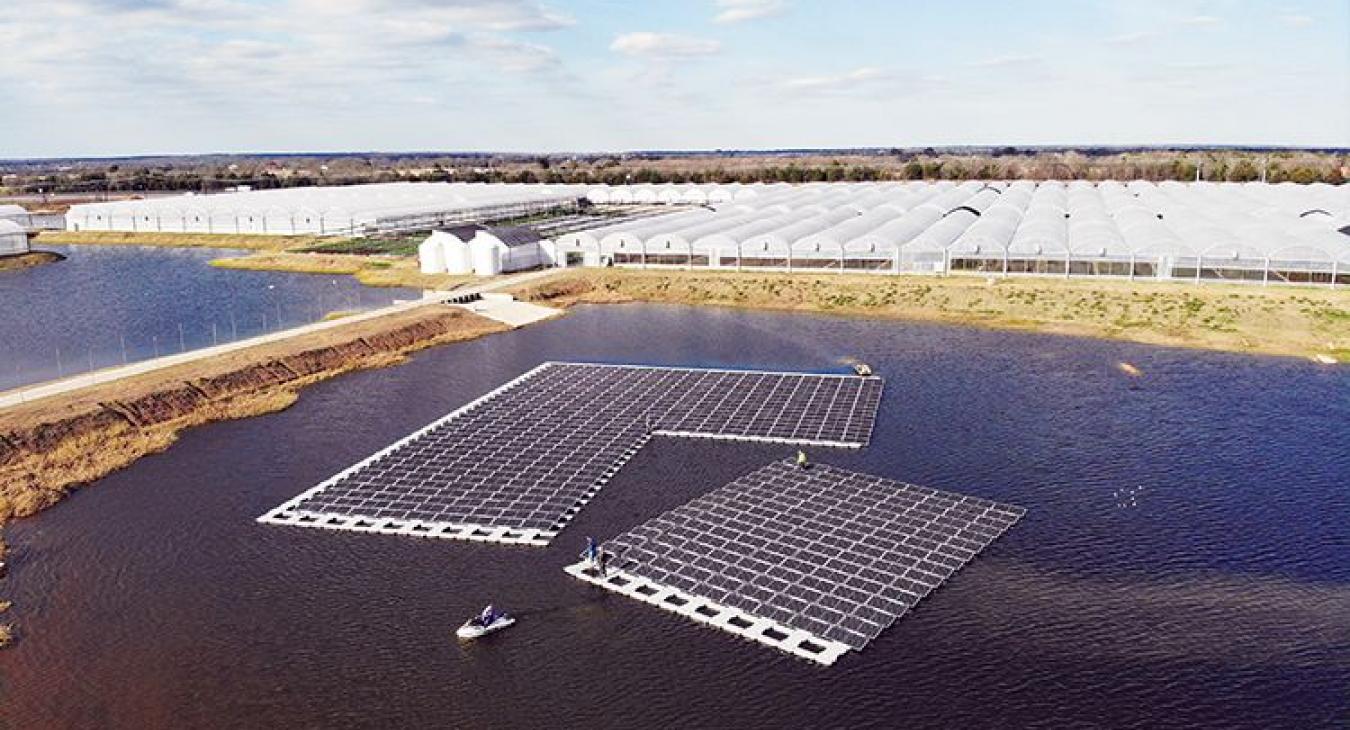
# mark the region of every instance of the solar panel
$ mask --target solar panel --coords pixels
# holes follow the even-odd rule
[[[653,435],[776,442],[857,448],[869,441],[883,385],[879,378],[829,375],[548,362],[311,489],[259,518],[266,523],[540,545],[546,544]]]
[[[819,464],[801,470],[790,462],[775,462],[610,540],[604,546],[615,569],[602,577],[582,563],[568,567],[570,574],[827,665],[848,650],[859,650],[1021,518],[1024,509],[969,496],[935,490]],[[755,524],[749,531],[727,529],[728,524]],[[663,600],[672,594],[682,599],[678,608]]]

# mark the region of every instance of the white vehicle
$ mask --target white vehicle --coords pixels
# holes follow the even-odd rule
[[[479,615],[472,618],[456,630],[456,636],[461,639],[474,639],[507,628],[515,623],[515,619],[505,612],[495,612],[490,605]]]

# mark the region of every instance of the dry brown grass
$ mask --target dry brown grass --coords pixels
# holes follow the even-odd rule
[[[1152,344],[1194,347],[1263,354],[1310,356],[1320,353],[1350,361],[1350,291],[1312,288],[1247,286],[1017,278],[991,280],[965,276],[942,277],[595,269],[574,271],[514,292],[523,299],[546,300],[556,304],[647,301],[878,316],[1121,339]]]
[[[148,232],[74,231],[43,231],[38,236],[35,242],[54,244],[210,248],[233,248],[274,251],[298,248],[333,242],[334,238],[309,235],[288,236],[233,234],[204,234]]]
[[[24,269],[62,260],[63,256],[57,253],[41,251],[34,251],[27,253],[0,257],[0,271]]]
[[[297,273],[355,276],[364,286],[405,287],[423,289],[449,289],[472,280],[472,277],[443,274],[422,274],[417,259],[340,254],[285,252],[264,252],[241,257],[216,259],[211,262],[212,266],[229,269],[278,271]]]

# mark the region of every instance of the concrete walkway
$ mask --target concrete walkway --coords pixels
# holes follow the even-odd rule
[[[342,327],[347,325],[425,306],[442,304],[450,299],[468,294],[483,294],[484,300],[467,305],[455,305],[515,328],[555,316],[561,311],[522,302],[516,302],[510,296],[493,292],[553,276],[563,269],[543,269],[522,274],[499,277],[480,284],[462,287],[449,291],[426,292],[423,299],[403,302],[330,321],[319,322],[214,346],[137,362],[52,381],[32,385],[0,393],[0,409],[134,376],[177,365],[202,360],[255,346],[282,341],[297,336]]]

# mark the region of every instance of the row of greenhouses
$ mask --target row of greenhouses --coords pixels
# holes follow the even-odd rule
[[[74,205],[66,215],[66,229],[78,231],[98,231],[281,235],[366,235],[427,230],[481,220],[503,220],[578,208],[588,189],[582,186],[504,185],[460,183],[381,183],[364,185],[235,191],[205,195],[182,195]]]
[[[558,265],[677,267],[914,273],[977,272],[995,274],[1079,275],[1272,282],[1348,283],[1350,272],[1350,187],[1329,185],[1114,182],[982,182],[972,181],[720,186],[633,186],[592,189],[586,194],[593,203],[616,204],[616,194],[646,203],[679,199],[668,214],[562,235],[553,244]]]

